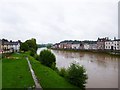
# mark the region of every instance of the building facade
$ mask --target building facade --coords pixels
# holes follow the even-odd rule
[[[68,41],[64,41],[59,43],[54,44],[53,47],[53,48],[68,49],[74,49],[79,50],[77,49],[82,50],[120,50],[120,39],[113,38],[115,39],[113,40],[111,40],[107,37],[103,38],[98,38],[98,40],[96,41],[85,41],[87,42],[81,41],[70,41],[72,40]]]
[[[1,42],[0,47],[0,53],[4,53],[15,52],[19,52],[20,48],[20,41],[15,41],[17,42],[11,41],[6,40],[8,39],[3,39],[1,40],[0,38],[0,44]]]
[[[84,44],[84,48],[85,50],[89,50],[89,46],[90,48],[89,44]]]
[[[104,38],[98,38],[97,43],[97,49],[100,50],[105,50],[105,42],[109,40],[110,39],[106,37]]]
[[[72,47],[72,49],[80,49],[80,44],[74,44],[73,42]]]
[[[89,44],[89,49],[92,50],[97,50],[97,44]]]
[[[114,43],[110,40],[108,41],[106,41],[105,44],[105,49],[108,50],[112,50],[113,46],[112,48],[112,43]]]
[[[105,42],[105,49],[108,50],[120,50],[120,39],[115,39],[117,40],[110,40]]]

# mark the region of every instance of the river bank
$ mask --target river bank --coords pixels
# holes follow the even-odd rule
[[[50,48],[53,50],[67,51],[76,52],[88,52],[97,53],[104,54],[102,53],[114,56],[116,56],[120,57],[120,51],[106,50],[90,50],[76,49],[66,49],[54,48]]]
[[[62,77],[58,75],[59,74],[55,72],[55,71],[50,68],[43,65],[41,63],[31,56],[29,52],[24,52],[26,53],[12,53],[3,58],[2,59],[2,72],[3,70],[2,75],[3,75],[2,80],[2,87],[3,89],[10,88],[19,88],[34,89],[35,85],[35,84],[32,78],[29,67],[28,68],[28,64],[26,60],[26,58],[27,56],[31,64],[35,74],[37,77],[39,83],[41,84],[42,88],[46,90],[46,89],[53,88],[51,89],[55,90],[55,88],[67,88],[72,90],[73,89],[79,89],[79,88],[73,85],[68,82]]]
[[[118,56],[112,55],[105,53],[86,51],[68,50],[57,50],[51,49],[52,53],[53,52],[56,57],[56,65],[58,68],[59,69],[65,67],[63,68],[67,68],[69,67],[71,63],[75,62],[83,66],[84,66],[87,71],[88,75],[88,80],[86,86],[86,88],[117,88],[118,86],[118,64],[120,57]],[[47,48],[38,48],[37,53],[39,54],[41,50],[42,50]]]

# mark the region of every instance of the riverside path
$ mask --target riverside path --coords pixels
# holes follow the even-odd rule
[[[33,78],[35,84],[35,88],[38,89],[42,90],[42,88],[39,82],[38,81],[36,76],[33,70],[29,60],[27,56],[26,58],[27,62],[28,62],[29,68],[31,72],[31,74]]]

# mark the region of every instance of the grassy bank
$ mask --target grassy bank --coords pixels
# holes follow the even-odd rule
[[[41,62],[34,60],[35,59],[29,56],[29,59],[31,63],[35,73],[41,85],[44,89],[47,88],[78,88],[76,86],[72,85],[66,81],[63,77],[59,76],[55,71],[50,68],[47,67],[39,63]]]
[[[26,61],[24,56],[20,54],[12,54],[10,57],[6,58],[5,57],[2,61],[2,88],[26,88],[34,86],[34,84],[30,71],[29,73],[29,68],[27,62],[28,61]]]
[[[55,71],[41,64],[40,63],[40,62],[35,60],[34,58],[29,55],[29,53],[21,53],[19,54],[15,53],[17,54],[12,54],[9,58],[8,60],[8,58],[4,58],[2,61],[3,64],[2,69],[2,76],[3,74],[2,80],[3,78],[2,84],[3,82],[3,88],[25,88],[32,87],[34,84],[33,80],[31,76],[31,72],[30,74],[28,66],[26,59],[25,58],[25,56],[28,56],[31,63],[33,69],[42,87],[43,88],[45,89],[50,88],[48,89],[53,88],[77,88],[76,86],[72,85],[68,82],[62,77],[58,75]]]

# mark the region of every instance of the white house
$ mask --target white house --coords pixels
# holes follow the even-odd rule
[[[11,42],[7,41],[9,40],[3,39],[1,41],[0,39],[1,44],[0,47],[0,51],[2,51],[2,53],[15,52],[19,52],[20,48],[20,41],[15,41],[17,42],[9,41]]]
[[[87,50],[89,49],[89,44],[84,44],[84,49]]]
[[[11,45],[12,43],[12,47],[14,51],[15,52],[19,52],[20,48],[20,43],[18,42],[12,42]]]
[[[80,43],[76,44],[73,43],[71,46],[72,46],[72,49],[80,49]]]
[[[113,41],[109,40],[110,41],[106,41],[105,44],[105,49],[107,50],[111,50],[113,48],[112,45]]]
[[[89,44],[89,49],[94,50],[98,49],[97,48],[97,44]]]
[[[96,50],[97,48],[97,44],[84,44],[84,49],[87,50]]]
[[[112,45],[114,50],[120,50],[120,39],[115,39],[117,40],[113,40],[113,44]]]
[[[107,37],[103,38],[98,38],[97,43],[97,49],[100,50],[104,50],[105,48],[105,42],[109,40],[109,38]]]
[[[117,40],[110,40],[105,42],[105,49],[108,50],[120,50],[120,39],[115,39]]]

